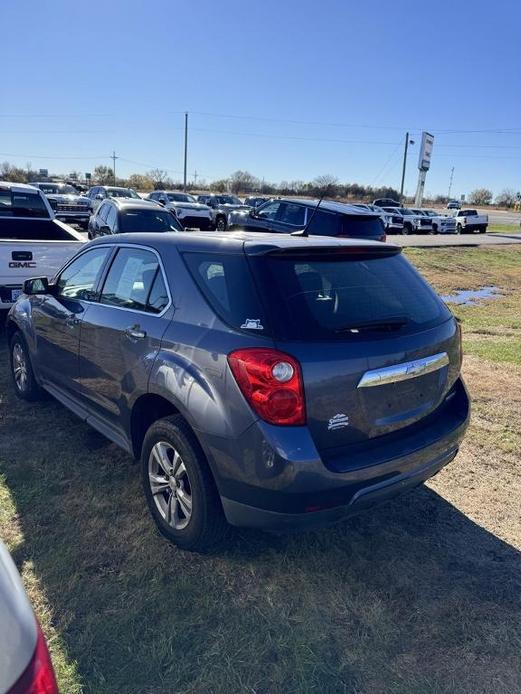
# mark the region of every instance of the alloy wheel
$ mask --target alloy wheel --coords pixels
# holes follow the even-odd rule
[[[165,522],[176,530],[182,530],[187,527],[192,515],[192,490],[187,469],[179,453],[171,443],[160,441],[153,446],[150,454],[148,464],[148,475],[151,492],[158,511]]]
[[[15,383],[19,391],[23,392],[27,389],[28,379],[28,371],[26,357],[23,349],[19,342],[15,342],[12,351],[12,365]]]

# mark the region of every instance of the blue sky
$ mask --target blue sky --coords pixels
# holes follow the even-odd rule
[[[17,0],[2,7],[2,49],[4,64],[0,94],[0,160],[56,171],[90,171],[97,163],[109,163],[113,148],[119,156],[118,175],[160,167],[180,179],[183,159],[183,111],[190,111],[189,172],[210,180],[243,168],[266,180],[307,180],[328,172],[343,181],[399,186],[404,133],[408,128],[417,142],[422,128],[436,134],[432,162],[425,189],[430,193],[446,193],[451,167],[455,166],[453,194],[459,195],[485,185],[497,193],[507,186],[521,191],[521,4],[517,0],[432,2],[402,1],[348,2],[344,0],[235,2],[230,0],[193,2],[125,0],[79,3],[62,0]],[[418,145],[410,149],[406,190],[412,193],[416,185]]]

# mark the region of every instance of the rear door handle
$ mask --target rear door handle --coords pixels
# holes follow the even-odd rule
[[[144,339],[146,336],[146,331],[141,329],[139,325],[133,325],[135,326],[130,326],[124,330],[126,336],[131,339]]]

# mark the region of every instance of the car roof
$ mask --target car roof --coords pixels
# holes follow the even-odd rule
[[[12,191],[17,192],[39,191],[39,189],[33,185],[15,182],[5,181],[0,181],[0,187],[4,189],[8,189]]]
[[[354,214],[358,215],[362,214],[366,214],[370,216],[375,216],[375,212],[352,204],[336,201],[323,199],[320,205],[320,209],[343,214]],[[309,207],[316,207],[320,199],[308,198],[287,198],[283,197],[276,199],[285,202],[299,204]]]
[[[214,231],[206,232],[184,232],[176,233],[154,232],[119,234],[115,237],[110,237],[109,243],[124,244],[132,244],[150,246],[160,251],[174,245],[181,251],[187,250],[231,253],[235,253],[243,251],[251,255],[267,253],[271,251],[309,248],[314,249],[346,247],[380,248],[384,247],[400,251],[399,247],[392,244],[358,238],[339,238],[328,236],[311,235],[306,237],[296,236],[290,234],[236,231],[219,233]],[[99,237],[90,244],[107,244],[107,237]]]
[[[140,199],[134,198],[111,198],[106,200],[106,202],[116,205],[119,208],[130,208],[153,209],[160,210],[164,209],[158,203],[153,200]]]

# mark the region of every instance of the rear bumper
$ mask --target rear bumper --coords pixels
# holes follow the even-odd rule
[[[311,511],[300,513],[286,513],[267,510],[245,504],[225,498],[221,498],[225,514],[228,521],[231,525],[253,527],[275,531],[281,531],[299,528],[304,529],[335,523],[393,498],[414,488],[433,476],[446,465],[454,459],[458,451],[457,447],[448,451],[441,456],[431,461],[422,467],[383,481],[374,483],[356,491],[346,504],[327,509]]]
[[[257,421],[240,437],[231,441],[207,438],[202,442],[214,473],[226,517],[231,524],[277,530],[294,527],[305,527],[333,522],[393,497],[421,483],[435,474],[455,457],[470,419],[470,402],[463,382],[459,378],[448,398],[436,411],[415,425],[361,444],[329,450],[319,454],[307,427],[276,427]]]

